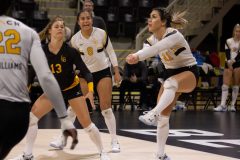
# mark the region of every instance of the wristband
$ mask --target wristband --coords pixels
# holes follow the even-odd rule
[[[94,92],[93,86],[93,82],[89,82],[88,84],[88,88],[89,92]]]

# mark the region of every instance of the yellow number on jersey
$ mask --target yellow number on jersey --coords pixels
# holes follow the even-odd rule
[[[62,71],[62,69],[61,64],[55,64],[57,65],[51,64],[50,68],[51,66],[51,70],[53,74],[57,73],[61,73]]]
[[[167,62],[173,60],[173,57],[167,52],[162,55],[163,59]]]
[[[0,55],[1,53],[16,54],[21,54],[21,47],[17,47],[18,44],[21,40],[20,34],[16,30],[10,29],[8,31],[7,29],[4,33],[0,32],[0,44],[3,40],[3,36],[7,38],[7,40],[6,40],[4,45],[0,45]]]
[[[4,53],[4,46],[2,46],[0,45],[0,53]],[[0,33],[0,43],[3,41],[3,36],[1,32]]]
[[[89,56],[92,56],[93,54],[93,48],[92,47],[88,47],[87,50]]]

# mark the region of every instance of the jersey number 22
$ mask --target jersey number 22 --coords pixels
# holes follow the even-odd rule
[[[19,32],[16,32],[18,31],[11,29],[9,29],[4,32],[0,32],[0,54],[6,53],[9,54],[17,54],[17,55],[21,53],[21,47],[16,46],[18,45],[18,44],[21,40],[21,38]],[[3,42],[4,44],[2,45],[1,43]],[[4,39],[4,38],[6,38],[5,42]]]

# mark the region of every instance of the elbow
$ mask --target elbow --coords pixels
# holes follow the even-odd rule
[[[51,72],[46,72],[38,76],[38,78],[41,84],[42,83],[46,83],[52,81],[53,76]]]

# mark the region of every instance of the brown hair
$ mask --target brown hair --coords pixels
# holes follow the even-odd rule
[[[49,30],[56,21],[63,21],[64,23],[64,21],[63,17],[59,16],[57,16],[53,18],[41,32],[39,32],[39,36],[41,40],[42,42],[42,40],[46,40],[46,38],[49,42],[50,40],[50,36],[48,30],[49,32]],[[64,25],[65,27],[65,24]]]
[[[88,12],[90,15],[92,19],[93,17],[92,12],[87,9],[83,9],[81,10],[80,10],[77,16],[77,23],[79,20],[80,14],[84,12]]]
[[[88,2],[92,4],[93,6],[94,4],[92,0],[84,0],[83,3],[83,4]]]
[[[186,12],[186,11],[181,12],[177,12],[171,13],[171,11],[166,10],[166,8],[159,7],[157,8],[153,8],[152,11],[156,11],[158,12],[160,16],[162,21],[166,21],[166,27],[181,28],[183,28],[185,24],[189,23],[188,22],[187,20],[183,18],[185,16]]]

